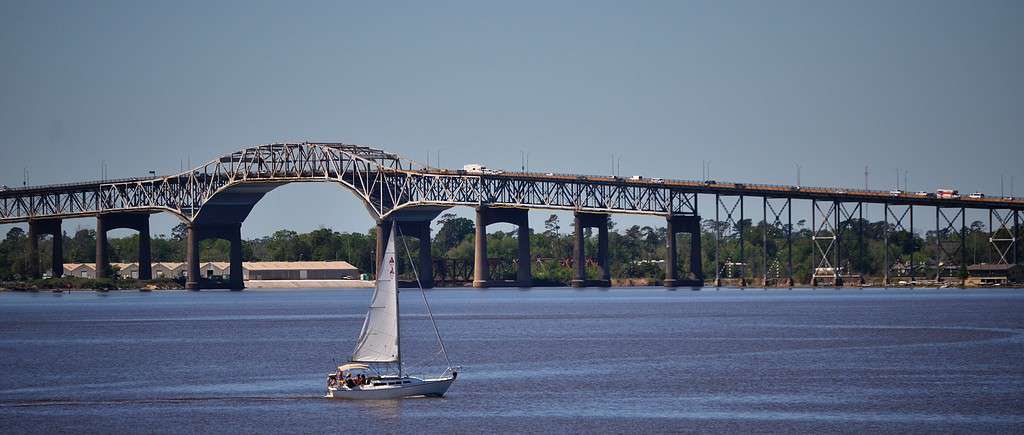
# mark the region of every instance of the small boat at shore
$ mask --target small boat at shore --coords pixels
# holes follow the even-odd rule
[[[398,227],[393,224],[384,255],[378,269],[378,277],[373,295],[355,348],[348,363],[338,366],[335,372],[327,376],[327,398],[340,399],[384,400],[411,397],[442,397],[458,376],[456,368],[452,366],[421,285],[420,289],[429,319],[436,335],[441,352],[448,367],[437,377],[413,377],[405,373],[402,362],[399,306],[395,251],[395,237]]]

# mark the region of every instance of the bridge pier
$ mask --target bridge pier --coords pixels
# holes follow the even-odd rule
[[[400,236],[416,237],[419,242],[419,248],[417,273],[422,287],[426,289],[433,288],[435,284],[431,251],[431,219],[423,220],[402,220],[400,216],[394,220],[383,220],[377,222],[376,253],[375,268],[379,268],[390,232],[392,222],[396,222]],[[402,253],[404,249],[400,242],[396,242],[396,254],[401,258],[405,257]]]
[[[186,261],[188,268],[186,283],[186,290],[201,290],[203,281],[200,270],[200,241],[208,239],[223,239],[229,241],[230,245],[229,272],[229,280],[227,285],[230,290],[236,291],[244,289],[242,258],[243,254],[240,228],[242,223],[216,224],[201,225],[194,222],[188,225],[187,234],[187,246]]]
[[[137,231],[139,240],[138,250],[139,280],[152,280],[152,270],[149,213],[118,213],[116,214],[102,214],[97,216],[96,235],[96,278],[110,278],[111,272],[108,253],[107,232],[114,229],[131,229]]]
[[[476,224],[474,262],[474,277],[473,286],[477,288],[485,288],[491,284],[489,277],[489,263],[487,257],[486,226],[495,223],[508,223],[517,226],[517,265],[516,286],[524,288],[532,287],[532,281],[530,243],[530,233],[528,217],[528,209],[514,208],[496,208],[481,206],[476,209]]]
[[[610,287],[610,267],[608,259],[608,228],[609,214],[575,212],[574,217],[574,274],[570,286],[580,288],[593,284],[600,287]],[[598,260],[600,271],[599,279],[592,281],[586,280],[585,247],[583,232],[585,228],[598,228]]]
[[[30,277],[36,279],[41,278],[39,264],[38,237],[42,235],[50,235],[53,237],[52,252],[52,277],[56,278],[63,276],[63,234],[61,228],[62,219],[48,219],[44,220],[29,220],[28,231],[29,249],[27,261],[27,272]]]
[[[668,288],[673,288],[678,285],[691,286],[703,286],[704,282],[702,267],[702,257],[700,223],[700,216],[678,215],[671,215],[666,217],[667,225],[667,244],[665,270],[666,276],[663,285]],[[678,280],[677,248],[676,234],[682,232],[691,234],[690,253],[690,276],[684,280]]]

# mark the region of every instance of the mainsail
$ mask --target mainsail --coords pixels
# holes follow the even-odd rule
[[[399,345],[399,331],[398,292],[396,274],[395,241],[395,229],[392,228],[381,263],[378,268],[376,285],[370,305],[351,360],[352,362],[389,363],[398,362],[400,358]]]

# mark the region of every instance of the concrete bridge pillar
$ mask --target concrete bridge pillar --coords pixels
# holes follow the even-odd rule
[[[200,269],[200,250],[199,245],[200,241],[208,239],[220,239],[227,240],[230,244],[229,273],[228,288],[235,291],[244,289],[243,268],[243,256],[241,234],[241,223],[211,224],[198,224],[194,222],[189,225],[187,234],[187,254],[188,274],[185,287],[190,290],[198,290],[202,288],[203,280]]]
[[[487,207],[481,206],[476,209],[475,235],[474,256],[474,273],[473,288],[486,288],[489,280],[489,264],[487,256],[487,238],[486,234],[487,218]]]
[[[667,243],[664,287],[673,288],[680,284],[692,286],[702,286],[704,278],[702,268],[702,257],[700,227],[700,216],[667,216]],[[676,234],[681,232],[691,234],[690,253],[690,276],[685,280],[678,280],[677,253],[677,247]]]
[[[29,221],[29,274],[33,277],[39,277],[39,236],[46,234],[53,236],[53,249],[51,253],[50,270],[50,274],[54,277],[59,277],[63,275],[63,232],[60,228],[60,219],[45,219],[43,220],[35,220]]]
[[[107,230],[107,221],[103,215],[97,216],[96,233],[95,274],[95,278],[110,278],[110,269],[107,251]]]
[[[200,290],[200,285],[199,244],[200,238],[199,231],[196,224],[192,223],[188,225],[187,232],[186,262],[187,264],[186,289],[196,291]]]
[[[476,219],[474,277],[473,287],[484,288],[490,284],[489,275],[489,263],[487,257],[487,239],[486,226],[495,223],[508,223],[517,226],[517,236],[518,240],[516,286],[526,288],[532,287],[532,274],[531,267],[532,257],[530,251],[530,233],[528,217],[528,209],[516,208],[494,208],[481,205],[477,208]]]
[[[139,240],[138,251],[138,276],[140,280],[152,280],[152,261],[151,256],[150,225],[149,218],[147,215],[144,219],[140,219],[138,231]]]
[[[40,279],[38,242],[38,236],[36,232],[36,228],[30,221],[28,232],[28,250],[26,264],[26,272],[29,277],[33,279]]]
[[[532,257],[530,249],[530,231],[528,223],[528,213],[524,208],[522,221],[517,228],[518,232],[517,236],[518,240],[517,263],[517,283],[518,287],[527,288],[532,287]]]
[[[51,275],[56,278],[63,276],[63,234],[61,226],[62,222],[61,219],[47,219],[43,220],[33,220],[29,222],[29,230],[28,234],[29,242],[29,249],[28,270],[29,276],[36,278],[40,277],[38,249],[38,238],[42,235],[51,235],[53,240],[52,247]]]
[[[392,226],[392,222],[396,222],[401,236],[416,237],[419,242],[418,265],[411,265],[417,268],[417,273],[422,287],[426,289],[433,288],[435,284],[434,280],[433,263],[431,252],[431,219],[419,220],[402,220],[400,215],[398,220],[384,220],[377,223],[377,244],[375,268],[379,269],[390,233]],[[403,259],[406,255],[401,241],[396,241],[396,256]]]
[[[29,221],[28,230],[28,250],[26,262],[26,271],[28,276],[34,279],[40,278],[38,238],[43,235],[51,235],[53,239],[52,248],[52,270],[51,274],[54,278],[63,276],[63,233],[61,227],[62,220],[58,219],[46,219],[44,220],[33,220]]]
[[[583,232],[585,228],[598,228],[598,260],[600,271],[599,279],[593,282],[599,287],[610,287],[610,265],[608,259],[609,248],[608,243],[608,227],[609,215],[603,214],[576,212],[574,216],[574,275],[571,283],[571,287],[586,287],[589,283],[586,278],[585,249],[585,242]]]
[[[139,247],[138,251],[139,279],[146,280],[152,279],[151,251],[149,213],[116,213],[114,214],[102,214],[97,216],[96,237],[96,278],[109,278],[112,271],[109,266],[107,232],[114,229],[131,229],[138,232]]]

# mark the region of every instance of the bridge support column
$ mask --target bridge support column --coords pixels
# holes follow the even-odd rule
[[[401,220],[401,216],[394,221],[388,220],[377,222],[377,267],[379,268],[391,229],[392,222],[397,222],[399,235],[417,238],[419,242],[418,265],[410,265],[417,268],[417,275],[423,288],[428,289],[435,286],[431,249],[431,220]],[[400,258],[405,258],[404,249],[401,241],[396,241],[396,255]]]
[[[138,278],[141,280],[152,280],[152,274],[151,246],[150,233],[150,223],[147,215],[144,219],[141,219],[138,231],[139,242],[138,249]]]
[[[139,243],[138,264],[139,274],[138,278],[144,280],[152,279],[149,214],[143,213],[117,213],[115,214],[104,214],[97,216],[96,237],[96,268],[97,278],[110,278],[112,272],[109,266],[109,260],[107,248],[107,231],[124,228],[138,231]]]
[[[531,267],[532,258],[530,248],[530,230],[526,216],[527,212],[524,210],[524,217],[523,221],[517,228],[518,232],[517,236],[518,240],[517,261],[517,285],[522,288],[527,288],[532,287],[532,274]]]
[[[63,234],[61,228],[61,219],[47,219],[45,220],[35,220],[29,221],[28,235],[29,243],[27,259],[27,273],[29,277],[36,279],[40,278],[38,239],[41,235],[51,235],[53,239],[52,246],[51,276],[55,278],[63,276]]]
[[[199,247],[200,235],[196,224],[190,222],[187,229],[187,245],[186,260],[187,266],[186,289],[196,291],[200,290],[199,279],[200,281]]]
[[[187,254],[188,272],[186,288],[190,290],[200,290],[204,284],[200,269],[200,241],[208,239],[222,239],[230,242],[229,277],[226,287],[232,291],[244,290],[243,263],[243,255],[241,235],[241,223],[211,224],[200,224],[193,222],[188,226],[188,250]]]
[[[473,287],[478,288],[486,288],[489,280],[489,265],[487,256],[486,215],[486,207],[481,206],[476,209],[475,239],[474,252],[474,274]]]
[[[95,276],[97,279],[106,278],[110,278],[111,271],[110,269],[107,251],[107,221],[103,215],[97,216],[96,231]]]
[[[508,223],[517,226],[518,249],[516,258],[517,268],[515,285],[524,288],[532,287],[531,259],[529,234],[528,209],[512,208],[494,208],[483,205],[477,208],[476,219],[474,274],[473,287],[483,288],[493,284],[490,279],[489,262],[487,256],[487,237],[486,226],[495,223]]]
[[[230,263],[229,272],[230,276],[229,289],[235,291],[239,291],[244,289],[243,270],[243,255],[241,235],[241,224],[238,224],[227,229],[225,234],[228,238],[230,243]]]
[[[600,278],[592,282],[601,287],[610,287],[610,270],[608,258],[608,224],[609,216],[605,214],[585,213],[576,212],[574,216],[574,275],[571,283],[571,287],[586,287],[591,282],[586,279],[586,267],[585,244],[583,233],[585,228],[597,228],[599,233],[598,252],[598,260],[600,271]]]
[[[419,277],[421,286],[426,289],[433,288],[435,284],[434,277],[433,264],[431,250],[431,236],[430,221],[422,222],[422,231],[419,238]]]
[[[664,287],[673,288],[678,285],[695,286],[703,286],[704,280],[702,265],[702,256],[700,226],[700,216],[679,215],[675,216],[666,216],[667,230],[667,242]],[[689,276],[684,280],[678,280],[678,273],[677,246],[676,234],[682,232],[691,235],[690,252]]]
[[[38,239],[35,226],[30,221],[28,232],[28,250],[26,262],[26,273],[29,278],[36,279],[40,278],[39,258]]]

